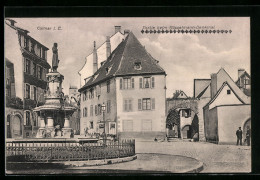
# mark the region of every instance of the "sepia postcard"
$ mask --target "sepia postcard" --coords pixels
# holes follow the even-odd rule
[[[251,161],[251,83],[250,58],[250,17],[99,17],[21,18],[5,17],[4,22],[5,86],[5,153],[6,175],[78,174],[82,175],[101,174],[131,174],[212,173],[248,173],[252,172]]]

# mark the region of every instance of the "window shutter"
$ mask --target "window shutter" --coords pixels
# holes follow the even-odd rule
[[[139,88],[143,88],[143,84],[142,86],[143,82],[142,78],[139,78]]]
[[[86,106],[86,118],[88,115],[88,110]]]
[[[134,78],[132,78],[132,89],[134,89]]]
[[[151,84],[152,89],[153,88],[155,87],[155,80],[153,76],[151,79],[152,83]]]
[[[26,60],[27,59],[23,58],[24,71],[25,73],[26,71]]]
[[[138,99],[138,110],[142,110],[142,100],[140,99]]]
[[[132,100],[128,100],[128,110],[131,111],[132,111]]]
[[[24,125],[26,125],[26,111],[24,111],[24,119],[23,117],[24,121]]]
[[[82,115],[84,118],[85,109],[84,107],[83,110]]]
[[[26,84],[24,82],[24,98],[26,98]]]
[[[122,83],[123,83],[121,78],[120,81],[120,89],[122,89]]]
[[[30,85],[30,99],[34,100],[34,93],[33,95],[34,90],[34,86],[32,85]]]
[[[152,109],[155,109],[155,98],[152,98]]]

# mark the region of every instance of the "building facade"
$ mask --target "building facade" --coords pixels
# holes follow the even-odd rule
[[[104,131],[106,134],[117,135],[121,137],[135,137],[146,136],[153,138],[158,135],[165,134],[165,104],[166,88],[165,84],[166,74],[164,70],[159,66],[158,61],[153,58],[152,57],[139,42],[131,31],[111,54],[98,70],[87,80],[85,85],[78,90],[81,94],[81,134],[85,134],[85,129],[88,129],[88,133],[97,133],[102,134]],[[102,107],[103,103],[106,107],[106,112],[102,111]],[[96,57],[95,52],[94,50],[94,57]],[[96,66],[94,62],[92,66]]]
[[[218,143],[223,144],[235,144],[237,139],[236,136],[236,131],[240,126],[243,131],[243,139],[245,139],[245,135],[247,126],[251,127],[251,99],[244,91],[240,89],[237,85],[222,67],[217,73],[211,74],[211,80],[209,88],[210,92],[210,99],[208,103],[203,107],[204,124],[205,134],[206,141]],[[203,91],[206,92],[207,90]]]
[[[15,25],[16,22],[10,19],[6,19],[5,24],[5,72],[6,108],[6,123],[7,133],[10,138],[34,137],[38,129],[40,121],[35,113],[31,109],[44,103],[44,93],[46,92],[47,84],[46,74],[48,73],[50,66],[47,61],[47,54],[48,48],[30,36],[27,30],[20,28]]]

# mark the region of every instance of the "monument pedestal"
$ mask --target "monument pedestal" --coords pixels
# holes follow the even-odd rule
[[[63,136],[61,137],[66,138],[70,138],[71,136],[72,128],[62,128]]]

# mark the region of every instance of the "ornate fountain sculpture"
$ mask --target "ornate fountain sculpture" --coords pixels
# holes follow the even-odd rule
[[[62,81],[64,80],[64,76],[57,71],[59,62],[58,55],[57,43],[55,43],[52,49],[53,53],[52,62],[52,67],[51,72],[46,75],[48,83],[48,90],[44,97],[46,101],[44,105],[34,108],[34,110],[40,118],[40,127],[37,133],[37,138],[70,138],[71,132],[70,124],[68,118],[75,112],[76,108],[68,104],[66,104],[63,92],[62,91]]]

